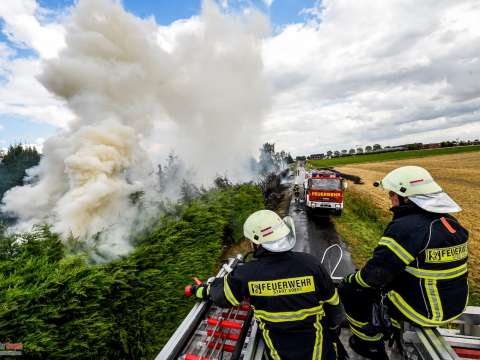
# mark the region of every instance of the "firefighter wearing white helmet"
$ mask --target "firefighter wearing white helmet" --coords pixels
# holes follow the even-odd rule
[[[391,191],[403,198],[407,197],[411,201],[424,210],[436,213],[454,213],[462,210],[442,189],[435,181],[427,170],[418,166],[405,166],[396,169],[387,174],[381,181],[374,184],[382,187],[386,190]]]
[[[343,311],[337,291],[327,273],[318,259],[308,254],[292,251],[296,241],[295,227],[291,217],[281,218],[274,212],[269,210],[260,210],[250,215],[244,223],[244,236],[254,244],[254,260],[237,266],[231,273],[221,279],[216,279],[209,285],[192,286],[198,297],[212,300],[217,306],[228,307],[237,306],[247,297],[254,310],[254,316],[259,324],[267,350],[268,359],[336,359],[340,357],[335,348],[343,349],[339,341],[336,330],[343,318]]]
[[[395,333],[395,326],[399,326],[399,321],[407,321],[423,327],[434,327],[446,324],[461,315],[468,301],[467,264],[468,249],[467,245],[468,233],[450,213],[458,212],[462,209],[450,198],[434,180],[429,171],[417,166],[404,166],[392,171],[374,185],[379,186],[388,192],[392,206],[393,216],[371,257],[362,269],[346,277],[340,287],[340,294],[353,335],[350,339],[350,345],[359,354],[372,359],[388,359],[382,341]],[[376,315],[377,321],[372,321],[372,313]]]
[[[244,223],[244,236],[255,244],[264,246],[262,247],[272,252],[282,252],[292,250],[296,242],[295,228],[292,217],[288,216],[283,219],[274,212],[269,210],[260,210],[250,215]]]

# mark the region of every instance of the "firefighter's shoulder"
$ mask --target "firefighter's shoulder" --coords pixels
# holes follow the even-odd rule
[[[291,254],[292,260],[296,263],[299,268],[302,268],[306,270],[310,270],[311,272],[315,273],[319,272],[319,269],[325,270],[319,258],[307,253],[299,252],[292,252]]]
[[[445,214],[445,218],[446,218],[448,224],[457,232],[458,232],[457,236],[461,236],[467,238],[468,238],[469,234],[469,231],[459,222],[457,218],[450,214]],[[445,226],[444,222],[441,223]],[[449,230],[448,227],[447,230]]]
[[[321,263],[319,259],[316,257],[308,253],[300,252],[296,252],[292,251],[291,253],[292,257],[299,261],[304,261],[306,265],[307,264],[313,264],[311,265],[319,264]]]
[[[407,237],[410,235],[414,236],[415,235],[426,231],[430,225],[431,219],[429,219],[427,215],[415,213],[416,214],[411,214],[392,220],[388,225],[384,233],[391,235],[395,237],[397,236],[401,238]]]
[[[384,245],[393,250],[396,249],[399,251],[403,248],[407,251],[409,256],[405,258],[415,257],[418,252],[423,249],[428,239],[429,229],[432,219],[426,214],[418,213],[414,213],[394,219],[388,225],[378,245]]]
[[[243,263],[238,264],[229,275],[228,278],[238,280],[244,282],[249,280],[257,274],[261,274],[264,273],[264,269],[267,267],[265,263],[256,259],[252,259],[254,260]]]

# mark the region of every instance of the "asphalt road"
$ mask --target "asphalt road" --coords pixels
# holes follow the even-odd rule
[[[343,252],[340,264],[333,274],[331,272],[334,268],[340,256],[340,252],[338,248],[332,248],[326,255],[323,264],[332,277],[343,277],[355,271],[355,267],[350,253],[336,230],[331,218],[332,215],[318,213],[309,216],[306,211],[302,202],[296,204],[293,196],[292,198],[289,214],[293,218],[295,225],[297,241],[293,250],[305,252],[309,253],[321,259],[326,249],[333,244],[338,244],[341,248]],[[341,332],[340,339],[347,351],[351,360],[365,360],[367,359],[355,353],[348,345],[348,340],[351,334],[350,329],[344,328]],[[303,184],[305,177],[305,169],[299,166],[299,170],[295,177],[294,184],[298,184],[303,192]]]
[[[343,277],[355,271],[356,268],[354,264],[348,249],[337,232],[331,219],[332,215],[318,213],[308,216],[302,203],[296,204],[292,196],[289,213],[294,220],[296,231],[297,241],[293,251],[299,251],[306,252],[322,259],[326,249],[333,244],[337,244],[341,247],[343,254],[340,264],[332,276],[337,277]],[[340,338],[350,356],[350,360],[365,360],[367,359],[355,353],[348,345],[348,339],[351,333],[349,328],[342,329]],[[323,263],[327,270],[331,271],[337,263],[340,251],[336,248],[329,251],[325,257]],[[305,177],[305,169],[299,166],[299,170],[294,179],[294,184],[298,184],[303,192],[303,184]],[[401,356],[397,353],[392,353],[390,348],[386,348],[391,360],[400,360]]]
[[[297,242],[293,250],[298,251],[306,252],[322,259],[325,251],[328,247],[334,244],[338,244],[343,251],[342,259],[338,267],[333,276],[338,277],[342,277],[355,271],[355,267],[350,253],[337,232],[333,223],[330,217],[331,215],[318,213],[314,215],[308,216],[304,208],[303,204],[296,204],[292,196],[292,202],[290,208],[289,214],[294,220],[296,230]],[[325,257],[324,264],[327,269],[332,271],[340,256],[340,252],[338,248],[334,248],[329,251]],[[299,167],[299,172],[296,174],[294,182],[299,185],[303,190],[303,181],[305,177],[305,171],[303,167]]]

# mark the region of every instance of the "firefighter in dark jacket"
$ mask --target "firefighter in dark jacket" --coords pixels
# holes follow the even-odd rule
[[[254,316],[262,331],[263,339],[268,349],[267,354],[270,359],[337,359],[336,330],[343,318],[343,309],[340,303],[338,293],[326,271],[318,260],[309,254],[291,251],[296,241],[293,221],[289,216],[282,220],[275,212],[267,210],[261,210],[251,214],[244,224],[244,234],[255,245],[254,260],[240,265],[223,278],[214,280],[211,284],[204,284],[193,288],[198,298],[211,298],[216,305],[226,307],[237,306],[244,298],[248,298],[254,311]]]
[[[433,327],[446,324],[462,314],[467,304],[468,298],[467,269],[467,245],[468,233],[450,213],[458,212],[462,209],[451,199],[433,179],[427,170],[416,166],[405,166],[392,171],[374,185],[379,186],[388,191],[392,205],[393,219],[388,225],[373,254],[362,269],[346,277],[340,287],[340,294],[353,335],[349,341],[352,348],[359,354],[372,359],[387,359],[384,348],[382,331],[385,321],[372,321],[374,310],[381,309],[377,305],[382,298],[393,327],[399,327],[399,320],[404,320],[423,327]]]

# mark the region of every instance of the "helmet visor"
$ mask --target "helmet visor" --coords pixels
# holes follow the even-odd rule
[[[408,196],[408,198],[418,206],[423,209],[430,212],[437,213],[453,213],[458,212],[462,210],[461,208],[449,195],[442,191],[443,192],[431,193],[433,194],[420,195]]]
[[[292,217],[288,216],[283,219],[284,222],[290,230],[288,234],[284,237],[278,240],[264,243],[261,244],[262,247],[269,251],[274,252],[284,252],[294,249],[292,248],[295,246],[296,240],[295,228]]]

